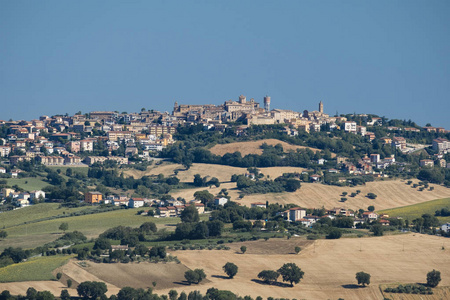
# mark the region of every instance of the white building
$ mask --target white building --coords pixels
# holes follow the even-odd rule
[[[445,224],[441,226],[441,230],[447,233],[450,231],[450,223],[445,223]]]
[[[224,206],[228,201],[228,199],[224,197],[220,197],[222,198],[218,198],[214,199],[214,203],[215,205],[219,205]]]
[[[35,190],[30,193],[30,200],[39,199],[39,198],[44,199],[46,195],[44,191],[40,190]]]
[[[356,133],[357,131],[357,126],[356,122],[353,122],[349,121],[344,123],[344,131],[349,132]]]
[[[145,203],[145,200],[142,198],[131,198],[129,201],[128,206],[131,208],[136,208],[143,207]]]

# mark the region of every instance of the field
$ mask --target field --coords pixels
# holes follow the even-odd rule
[[[32,258],[27,261],[16,264],[10,265],[6,267],[0,269],[0,282],[34,281],[52,280],[56,277],[51,273],[59,267],[65,264],[72,256],[63,255],[65,256],[57,255],[59,256],[38,257]]]
[[[62,222],[67,222],[69,226],[69,231],[79,230],[89,238],[95,238],[107,229],[113,227],[121,225],[126,226],[137,227],[147,221],[152,221],[156,223],[159,228],[166,228],[173,231],[173,227],[168,225],[178,223],[180,218],[164,218],[162,219],[136,215],[138,209],[123,209],[114,211],[100,213],[47,220],[29,224],[23,224],[23,220],[27,220],[31,219],[25,216],[22,220],[18,219],[21,225],[11,227],[6,229],[8,236],[5,240],[0,240],[0,250],[10,246],[26,248],[33,248],[55,240],[63,234],[58,228]],[[3,213],[6,217],[10,213],[16,213],[14,212]],[[27,208],[16,211],[19,212]],[[43,205],[52,205],[50,204],[40,204]]]
[[[250,154],[254,154],[261,155],[264,151],[259,147],[264,143],[273,146],[277,144],[281,144],[285,152],[290,150],[294,151],[298,149],[309,149],[315,152],[320,151],[318,152],[322,151],[319,149],[308,147],[293,145],[287,143],[276,139],[266,139],[262,140],[243,142],[238,142],[226,144],[218,144],[212,147],[210,150],[211,153],[222,156],[227,153],[240,152],[242,156]],[[335,156],[334,154],[331,155]]]
[[[9,186],[12,186],[17,185],[27,191],[40,190],[46,186],[50,185],[49,183],[42,180],[42,177],[29,177],[27,178],[10,178],[6,179]]]
[[[383,299],[378,285],[398,283],[425,283],[427,271],[434,269],[441,271],[442,280],[439,287],[450,286],[450,257],[447,250],[442,250],[442,245],[449,247],[448,240],[440,237],[416,234],[401,235],[367,238],[353,238],[334,240],[318,240],[314,242],[294,237],[289,240],[273,239],[231,244],[232,250],[211,250],[175,251],[171,255],[176,255],[183,264],[118,264],[108,265],[87,263],[86,267],[81,267],[77,262],[72,261],[61,268],[62,272],[76,282],[88,280],[107,280],[109,293],[116,293],[122,287],[130,284],[140,271],[141,275],[136,281],[136,287],[146,287],[155,279],[154,274],[171,274],[170,276],[160,275],[157,280],[156,293],[167,294],[170,289],[189,291],[198,290],[203,292],[212,287],[230,290],[242,296],[247,295],[256,296],[305,299]],[[262,284],[256,277],[261,270],[269,269],[274,270],[288,262],[296,263],[305,273],[301,282],[293,287],[287,287]],[[185,270],[184,265],[189,269],[200,268],[204,269],[208,280],[201,284],[189,286],[182,282],[179,274]],[[365,288],[356,287],[355,273],[364,270],[371,275],[371,284]],[[227,279],[221,268],[227,262],[233,262],[240,268],[234,279]],[[59,295],[61,287],[56,288],[51,281],[44,287]],[[0,289],[19,290],[17,284],[0,284]],[[302,246],[302,251],[297,255],[292,252],[296,245]],[[240,245],[246,245],[248,249],[244,255],[239,252]],[[25,290],[16,292],[24,294]],[[36,283],[29,283],[32,287]]]
[[[124,171],[125,175],[134,177],[135,179],[145,176],[157,175],[162,174],[167,177],[174,174],[174,171],[178,171],[177,177],[179,178],[181,182],[193,182],[194,176],[196,174],[200,174],[203,176],[217,177],[220,182],[229,182],[233,174],[245,174],[248,170],[245,168],[233,167],[229,166],[210,164],[193,164],[187,171],[181,164],[170,164],[166,163],[158,166],[151,166],[145,171],[141,171],[133,169]],[[302,172],[304,168],[288,167],[270,167],[268,168],[259,168],[260,172],[267,176],[267,174],[271,178],[275,178],[282,175],[283,173],[296,172]]]
[[[387,214],[391,217],[396,217],[400,216],[406,219],[412,220],[420,217],[424,214],[429,214],[434,215],[436,210],[444,208],[450,209],[450,198],[446,198],[444,199],[440,199],[426,202],[408,206],[384,210],[378,212],[382,213]],[[438,217],[441,223],[450,222],[450,217]]]

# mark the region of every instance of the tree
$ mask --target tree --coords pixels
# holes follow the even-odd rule
[[[69,227],[68,223],[64,222],[59,226],[59,230],[62,230],[65,234],[66,229],[67,231]]]
[[[368,211],[373,212],[375,209],[376,208],[372,205],[368,207]]]
[[[427,285],[431,287],[436,287],[439,283],[441,280],[441,276],[440,271],[437,271],[433,269],[433,270],[427,273]]]
[[[32,287],[29,287],[26,292],[26,298],[29,300],[36,300],[37,296],[37,290]]]
[[[232,278],[237,274],[238,270],[238,266],[233,263],[229,262],[227,262],[223,267],[224,272],[231,278]]]
[[[0,230],[0,239],[3,239],[7,237],[8,235],[6,231],[2,230]]]
[[[271,270],[262,270],[257,276],[265,282],[268,283],[276,282],[280,274],[278,272]]]
[[[214,195],[210,193],[206,190],[202,191],[197,191],[194,193],[194,197],[196,200],[200,200],[202,203],[206,205],[206,204],[214,199]]]
[[[342,233],[340,229],[336,228],[331,228],[327,236],[325,237],[328,239],[339,239],[342,235]]]
[[[363,288],[366,284],[369,285],[370,283],[370,274],[366,273],[361,271],[361,272],[356,273],[356,277],[358,284],[362,284],[363,286]]]
[[[86,281],[81,283],[80,283],[77,288],[77,292],[79,296],[84,298],[85,299],[96,299],[99,297],[103,296],[107,291],[107,287],[105,283],[104,282]]]
[[[70,300],[70,298],[71,298],[69,293],[67,289],[63,289],[61,292],[60,297],[61,300]]]
[[[196,269],[194,270],[189,270],[185,272],[184,276],[186,280],[187,280],[189,284],[196,283],[198,284],[199,283],[205,278],[206,278],[206,274],[204,273],[203,269]]]
[[[169,299],[172,300],[177,300],[178,294],[178,292],[177,291],[172,289],[172,290],[169,291]]]
[[[39,291],[37,294],[36,299],[39,300],[54,300],[55,298],[53,294],[51,292],[47,291]]]
[[[180,215],[180,218],[182,222],[187,223],[198,222],[199,220],[199,215],[195,205],[190,205],[183,210]]]
[[[383,236],[384,229],[382,225],[378,224],[376,224],[372,226],[371,230],[374,234],[374,236]]]
[[[293,283],[299,283],[302,278],[303,278],[304,272],[294,263],[285,263],[279,270],[278,268],[278,272],[282,277],[283,281],[287,281],[290,282],[291,286],[293,286]]]
[[[296,254],[297,254],[301,251],[301,247],[297,246],[294,248]]]
[[[95,250],[99,249],[102,250],[106,250],[110,248],[111,246],[111,245],[110,241],[106,238],[101,237],[97,239],[96,240],[93,249]]]
[[[73,283],[71,279],[68,279],[67,282],[67,287],[70,288],[71,288],[72,284]]]
[[[56,275],[56,279],[59,280],[61,279],[62,275],[62,273],[58,272]]]
[[[246,252],[247,248],[246,246],[241,246],[240,249],[243,254]]]
[[[152,233],[156,233],[157,232],[157,228],[155,223],[153,222],[145,222],[140,226],[140,230],[148,234],[152,232]]]

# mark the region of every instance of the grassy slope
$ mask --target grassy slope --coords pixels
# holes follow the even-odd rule
[[[75,212],[95,209],[91,206],[80,207],[76,208],[60,208],[60,204],[56,203],[43,203],[19,209],[13,211],[9,211],[1,214],[0,222],[0,226],[6,228],[10,227],[24,224],[26,222],[28,223],[56,216],[61,216],[65,214],[69,214]]]
[[[435,211],[439,209],[446,208],[450,209],[450,198],[443,198],[445,199],[440,199],[429,201],[423,203],[390,209],[382,210],[377,213],[383,213],[387,214],[391,217],[397,217],[399,216],[411,220],[421,217],[424,214],[429,214],[434,215]],[[450,217],[439,217],[440,222],[444,223],[450,221]]]
[[[9,186],[17,185],[27,191],[40,190],[44,187],[49,185],[50,184],[42,180],[42,177],[30,177],[28,178],[10,178],[6,179]]]
[[[14,264],[0,269],[0,282],[32,281],[47,280],[52,280],[56,277],[52,273],[52,271],[66,263],[72,256],[60,256],[38,257],[30,259],[28,261],[17,264]]]
[[[62,233],[58,228],[63,221],[69,223],[69,231],[79,230],[89,238],[94,238],[109,228],[121,225],[126,226],[137,227],[147,221],[154,221],[160,229],[168,226],[167,230],[171,230],[175,227],[169,226],[179,222],[179,218],[157,218],[135,215],[139,209],[127,209],[80,216],[69,217],[47,220],[34,223],[23,224],[26,219],[28,223],[34,218],[33,210],[28,210],[29,214],[24,213],[20,216],[14,215],[17,219],[16,224],[22,224],[12,227],[6,229],[8,236],[5,240],[0,241],[0,250],[10,246],[26,248],[32,248],[57,239]],[[7,215],[10,213],[15,213],[25,209],[4,213],[6,219],[15,218]],[[38,215],[46,215],[43,211],[39,214],[36,214],[36,220]],[[45,208],[48,204],[41,204]]]

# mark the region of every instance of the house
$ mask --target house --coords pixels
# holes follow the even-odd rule
[[[30,203],[28,199],[19,198],[18,197],[15,201],[16,204],[21,207],[25,207],[30,205]]]
[[[424,160],[420,160],[420,166],[423,167],[433,167],[434,165],[434,161],[429,159],[422,159]]]
[[[199,214],[203,214],[205,210],[205,208],[204,204],[200,203],[195,203],[197,204],[194,204]]]
[[[371,154],[370,157],[370,161],[373,163],[378,163],[380,160],[380,154]]]
[[[321,177],[321,176],[317,174],[314,174],[310,176],[310,179],[314,182],[319,182]]]
[[[292,222],[297,221],[298,221],[306,216],[306,210],[299,207],[294,207],[296,208],[292,208],[284,212],[283,213],[283,217]]]
[[[388,226],[390,225],[390,221],[386,219],[380,219],[379,221],[382,226]]]
[[[362,215],[364,219],[369,221],[373,221],[378,219],[378,215],[374,212],[367,211],[362,214]]]
[[[396,148],[401,150],[406,148],[406,139],[403,137],[393,137],[392,140],[392,144],[391,142],[392,147]]]
[[[128,208],[129,204],[129,199],[128,199],[125,197],[121,197],[118,199],[113,199],[112,201],[113,205],[118,206],[127,206]]]
[[[344,131],[354,133],[356,133],[357,129],[357,125],[356,122],[354,122],[348,121],[344,123]]]
[[[167,206],[166,209],[167,207],[167,211],[168,217],[177,217],[177,208],[173,206]]]
[[[450,150],[450,141],[446,140],[448,139],[440,138],[436,138],[438,139],[434,139],[432,143],[433,150],[439,152],[444,152]]]
[[[145,200],[142,198],[131,198],[128,203],[128,206],[131,208],[136,208],[143,207],[145,203]]]
[[[266,208],[266,203],[260,202],[253,202],[255,203],[251,203],[251,208],[259,207],[262,208]]]
[[[103,197],[102,193],[94,191],[93,192],[89,192],[85,193],[85,202],[88,203],[92,204],[94,203],[98,203],[102,201]]]
[[[216,198],[214,199],[214,203],[215,205],[219,205],[224,206],[228,201],[228,199],[224,197],[220,197],[222,198]]]
[[[162,217],[167,217],[169,216],[168,209],[167,207],[160,207],[159,210],[159,216]]]
[[[6,173],[6,169],[2,167],[0,167],[0,173],[6,174],[4,173]]]

